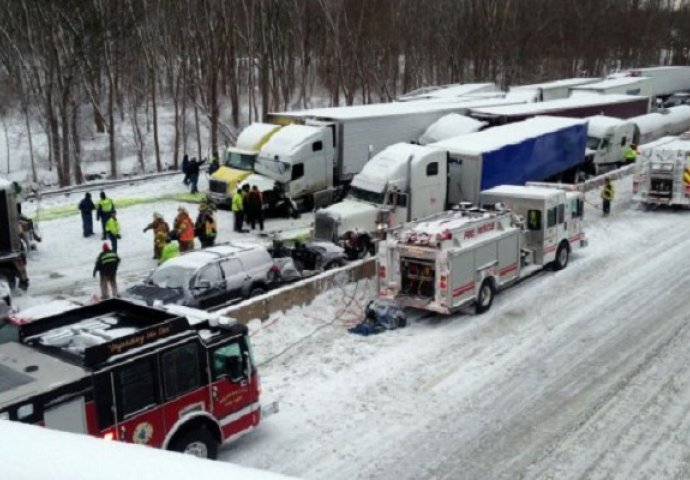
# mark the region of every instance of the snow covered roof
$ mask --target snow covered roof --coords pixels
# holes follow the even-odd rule
[[[502,105],[513,103],[500,98],[486,98],[458,97],[447,99],[435,99],[404,102],[397,102],[325,108],[321,108],[291,112],[280,112],[275,115],[299,118],[331,119],[344,121],[363,118],[372,118],[403,115],[417,113],[443,111],[457,111],[461,109],[469,109],[483,106]],[[281,131],[272,137],[271,142]]]
[[[266,137],[281,127],[279,125],[263,123],[252,123],[240,132],[235,146],[237,149],[251,151],[257,151],[266,139]]]
[[[5,189],[10,187],[11,186],[11,182],[2,177],[0,177],[0,189]]]
[[[534,89],[543,89],[568,87],[597,82],[599,78],[570,78],[568,79],[563,79],[540,83],[512,86],[508,89],[511,93],[513,90]]]
[[[680,106],[671,107],[667,109],[667,113],[665,114],[668,120],[672,122],[684,121],[690,119],[690,105],[678,105]]]
[[[650,80],[648,77],[626,77],[610,78],[599,82],[586,84],[573,87],[573,90],[602,90],[624,86],[632,85],[638,83]]]
[[[0,409],[20,400],[72,383],[88,375],[87,370],[42,353],[33,348],[14,342],[0,344]]]
[[[270,158],[276,155],[289,155],[295,152],[295,150],[312,139],[316,140],[320,135],[321,131],[320,127],[291,124],[284,127],[273,135],[264,146],[261,152],[262,156]]]
[[[402,101],[416,100],[426,98],[451,98],[475,93],[497,91],[495,83],[469,83],[467,84],[453,84],[434,87],[427,87],[412,91],[402,95],[398,99]]]
[[[451,113],[442,117],[434,123],[428,127],[426,131],[419,137],[419,144],[424,145],[436,142],[456,136],[476,132],[487,123],[466,116],[455,113]]]
[[[620,125],[626,122],[618,118],[602,115],[595,115],[593,116],[587,117],[588,123],[588,135],[599,138],[603,136],[609,128],[612,128]]]
[[[533,103],[528,103],[513,105],[486,107],[477,107],[472,109],[472,112],[484,115],[506,116],[517,115],[543,114],[548,115],[549,112],[570,108],[595,106],[605,104],[622,103],[640,99],[641,97],[625,95],[608,94],[610,95],[599,95],[583,96]]]
[[[157,269],[163,269],[175,267],[179,267],[193,269],[197,269],[221,257],[233,255],[239,252],[254,248],[258,248],[258,245],[254,245],[236,242],[231,243],[233,244],[221,245],[196,251],[189,252],[173,258],[167,261]]]
[[[375,192],[381,192],[385,187],[387,181],[391,181],[401,178],[405,178],[407,169],[407,163],[410,157],[414,155],[422,155],[429,152],[429,149],[422,146],[404,143],[397,143],[386,148],[377,154],[365,164],[362,170],[353,179],[352,186]]]
[[[653,131],[661,131],[669,121],[668,116],[660,113],[651,113],[642,115],[628,119],[637,125],[642,135],[646,134]]]
[[[484,152],[493,151],[508,145],[519,143],[525,140],[573,126],[586,124],[588,120],[550,116],[538,116],[523,121],[488,129],[483,131],[456,137],[429,145],[429,146],[444,149],[458,154],[473,155],[478,155]]]
[[[93,480],[119,480],[126,478],[141,480],[187,480],[194,478],[209,480],[289,480],[295,477],[287,477],[277,473],[239,466],[225,461],[211,461],[162,449],[150,448],[118,441],[109,441],[83,434],[70,433],[12,421],[0,421],[0,437],[12,441],[4,441],[0,453],[0,462],[4,479]],[[31,453],[40,451],[40,461]]]
[[[481,192],[481,196],[488,195],[495,195],[505,197],[516,197],[528,199],[540,200],[560,196],[564,191],[559,189],[533,186],[501,185]]]

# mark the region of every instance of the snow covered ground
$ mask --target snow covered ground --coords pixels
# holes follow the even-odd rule
[[[491,310],[483,315],[463,314],[450,317],[415,315],[407,328],[370,337],[351,336],[345,328],[361,317],[361,309],[374,292],[371,280],[343,286],[322,294],[312,306],[274,314],[267,323],[252,322],[254,348],[261,367],[264,398],[280,400],[281,410],[258,429],[221,450],[222,459],[245,466],[266,469],[308,479],[349,479],[644,478],[689,478],[690,378],[686,373],[690,338],[685,292],[690,288],[690,232],[687,211],[642,212],[630,204],[630,178],[617,182],[618,194],[611,218],[600,217],[597,191],[588,195],[586,228],[590,246],[575,252],[567,269],[559,272],[545,271],[498,295]],[[26,303],[62,295],[87,298],[98,289],[89,276],[101,242],[81,238],[77,217],[41,222],[45,239],[29,264],[32,284]],[[140,233],[155,208],[170,220],[177,204],[163,202],[123,209],[122,282],[135,281],[152,268],[150,235]],[[220,212],[221,238],[230,238],[231,213]]]

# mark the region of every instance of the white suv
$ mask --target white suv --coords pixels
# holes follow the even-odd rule
[[[273,260],[267,249],[260,245],[235,242],[220,245],[187,253],[169,260],[152,272],[146,281],[127,290],[125,296],[152,305],[157,302],[165,304],[175,304],[204,309],[216,307],[262,294],[274,285],[279,277],[278,267]]]

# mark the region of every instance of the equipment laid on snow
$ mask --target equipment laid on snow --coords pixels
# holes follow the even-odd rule
[[[516,282],[521,278],[548,265],[560,270],[566,267],[573,248],[587,245],[582,227],[584,199],[582,193],[554,188],[527,186],[499,186],[482,192],[482,205],[495,206],[492,211],[464,205],[459,209],[440,213],[399,228],[380,243],[377,257],[379,297],[395,301],[404,306],[448,314],[475,303],[477,314],[488,310],[497,291]]]
[[[665,137],[642,147],[637,161],[633,178],[633,200],[638,202],[647,207],[663,205],[676,206],[690,206],[690,132],[677,137]]]
[[[348,330],[349,332],[366,336],[379,333],[388,330],[392,330],[405,327],[407,323],[404,311],[399,304],[386,300],[376,299],[369,301],[365,309],[365,319],[360,323]]]
[[[197,315],[181,315],[113,299],[69,311],[19,326],[19,340],[0,344],[0,418],[44,425],[49,428],[169,449],[214,459],[219,445],[257,427],[261,419],[259,378],[252,355],[246,326],[201,312]]]

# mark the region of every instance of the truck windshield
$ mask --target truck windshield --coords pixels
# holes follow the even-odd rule
[[[155,270],[149,278],[147,283],[149,283],[162,288],[185,288],[189,286],[190,280],[197,269],[173,265],[169,266],[164,265]]]
[[[592,150],[597,150],[599,146],[601,139],[596,137],[592,137],[588,136],[587,138],[587,142],[586,147]]]
[[[226,164],[228,167],[240,170],[249,171],[253,170],[256,158],[256,155],[242,154],[237,152],[229,151],[226,157]]]
[[[255,172],[261,174],[269,176],[277,180],[289,181],[291,173],[291,163],[278,160],[274,158],[258,157],[254,167]]]
[[[362,201],[367,202],[378,204],[384,204],[384,192],[374,192],[367,190],[355,187],[351,187],[350,191],[350,195],[354,198]]]

